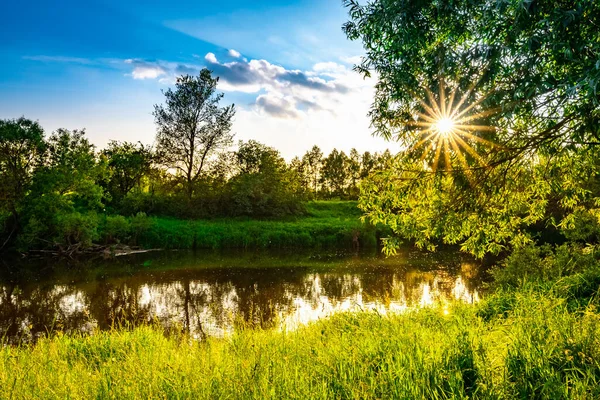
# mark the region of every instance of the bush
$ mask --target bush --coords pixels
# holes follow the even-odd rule
[[[505,260],[502,268],[493,268],[492,273],[496,285],[502,287],[517,287],[526,281],[548,282],[583,271],[598,268],[600,264],[597,253],[593,247],[584,247],[574,244],[564,244],[554,247],[548,245],[538,246],[530,245],[513,251]]]
[[[129,221],[124,217],[120,215],[114,216],[107,216],[105,220],[101,235],[105,243],[118,243],[122,242],[127,241],[130,235],[131,227]]]
[[[57,217],[56,232],[54,239],[59,246],[64,245],[68,246],[79,245],[84,248],[92,245],[93,241],[99,239],[98,228],[99,222],[96,213],[87,213],[83,214],[78,212],[71,212],[73,213],[59,214]]]

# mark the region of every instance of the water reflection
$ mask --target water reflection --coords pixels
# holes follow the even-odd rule
[[[148,255],[75,268],[55,266],[31,270],[21,267],[16,275],[0,276],[0,333],[10,343],[34,340],[41,335],[57,330],[89,333],[99,329],[109,329],[116,323],[138,324],[159,321],[165,328],[189,331],[194,337],[221,336],[233,331],[239,322],[255,326],[272,326],[287,330],[336,312],[372,309],[382,313],[403,311],[410,307],[420,307],[456,299],[467,302],[477,302],[480,278],[477,266],[453,254],[436,256],[423,262],[424,255],[404,254],[392,259],[383,259],[375,255],[351,256],[336,256],[326,260],[305,258],[295,255],[281,257],[252,255],[239,261],[240,257],[194,253]]]

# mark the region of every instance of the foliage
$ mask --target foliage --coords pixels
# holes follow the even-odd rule
[[[349,39],[361,39],[367,53],[357,70],[368,76],[374,70],[379,76],[371,115],[374,125],[381,136],[399,139],[410,147],[421,138],[421,129],[413,123],[415,113],[423,111],[419,98],[424,99],[428,88],[434,95],[441,96],[440,79],[460,90],[458,94],[467,96],[465,106],[473,104],[473,111],[495,110],[483,118],[496,128],[494,138],[507,152],[495,148],[492,155],[498,161],[547,144],[596,142],[600,134],[600,117],[598,91],[600,80],[599,56],[600,52],[600,5],[593,0],[557,2],[546,0],[532,2],[463,0],[448,2],[377,0],[361,6],[357,0],[344,0],[351,19],[343,27]]]
[[[130,222],[125,217],[120,215],[114,216],[106,216],[104,223],[102,227],[102,235],[106,243],[123,242],[129,239],[130,230],[131,230]]]
[[[323,167],[321,173],[321,180],[324,190],[328,190],[333,196],[339,196],[343,194],[343,190],[347,187],[349,182],[350,162],[348,158],[344,152],[338,152],[335,148],[323,162]]]
[[[230,215],[265,216],[281,216],[297,214],[302,211],[300,204],[301,197],[298,193],[294,192],[293,178],[284,161],[276,150],[252,140],[246,143],[240,142],[239,148],[235,155],[238,172],[228,183],[231,198],[228,202],[230,206]]]
[[[0,234],[0,250],[12,239],[14,239],[13,233],[19,228],[19,216],[24,198],[28,191],[35,171],[42,162],[44,151],[43,131],[38,123],[22,118],[15,120],[0,120],[0,213],[2,217],[2,233],[7,233],[6,238]]]
[[[84,247],[90,245],[92,241],[98,238],[97,231],[99,221],[96,214],[103,209],[104,192],[99,183],[106,177],[106,164],[97,162],[93,147],[84,136],[84,131],[68,131],[60,128],[46,141],[47,149],[45,163],[39,169],[34,176],[31,190],[27,196],[23,213],[24,233],[19,239],[19,246],[24,249],[31,248],[42,248],[50,246],[71,246],[81,243]]]
[[[590,247],[585,247],[569,244],[564,244],[554,247],[549,245],[539,246],[527,246],[513,251],[503,262],[502,268],[497,268],[492,271],[494,278],[494,285],[498,287],[518,287],[525,282],[551,282],[572,275],[598,272],[600,267],[600,255],[597,249]]]
[[[104,185],[107,193],[110,197],[111,202],[116,205],[135,188],[142,188],[142,179],[151,172],[153,158],[152,149],[140,143],[136,144],[125,142],[110,141],[106,149],[102,150],[101,155],[107,159],[109,175],[109,179]]]
[[[480,257],[488,253],[498,254],[504,251],[548,239],[545,235],[552,231],[563,241],[568,239],[582,243],[595,243],[598,237],[598,207],[600,195],[598,188],[598,148],[593,148],[574,152],[565,151],[550,157],[540,157],[508,176],[495,176],[472,187],[462,177],[451,174],[436,174],[420,169],[418,163],[398,157],[391,167],[375,174],[363,182],[361,199],[359,205],[366,213],[366,218],[375,223],[388,225],[398,237],[414,241],[421,248],[435,249],[437,243],[460,244],[462,249]],[[391,238],[386,244],[386,249],[392,252],[398,242]],[[506,179],[502,186],[495,183],[500,179]],[[489,174],[500,173],[497,169]]]
[[[317,193],[319,189],[320,174],[322,165],[323,154],[320,148],[315,145],[303,156],[302,161],[311,190],[312,189],[313,193]]]
[[[378,81],[370,117],[379,135],[402,142],[405,149],[388,168],[363,184],[361,206],[371,222],[387,224],[397,235],[386,242],[387,252],[393,252],[400,239],[413,240],[418,246],[433,249],[439,242],[460,244],[462,249],[481,257],[489,252],[495,254],[555,236],[552,240],[597,243],[598,221],[597,146],[600,135],[600,105],[596,91],[600,76],[598,61],[600,54],[598,23],[600,9],[597,2],[507,1],[409,2],[398,0],[380,0],[361,5],[355,0],[346,0],[351,20],[343,27],[349,38],[362,40],[368,54],[356,69],[366,75],[377,71]],[[426,128],[431,108],[457,107],[453,118],[465,117],[456,130],[445,136]]]

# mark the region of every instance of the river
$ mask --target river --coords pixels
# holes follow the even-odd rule
[[[398,312],[439,303],[443,305],[451,301],[476,302],[480,297],[484,275],[479,263],[454,251],[443,251],[431,254],[404,248],[398,255],[386,258],[374,251],[355,253],[341,252],[255,251],[160,251],[104,259],[100,258],[82,261],[52,260],[3,261],[0,270],[0,335],[5,343],[32,342],[44,335],[58,331],[68,333],[79,332],[86,334],[119,326],[133,326],[146,323],[157,323],[166,329],[184,330],[197,338],[226,335],[241,326],[257,326],[288,330],[339,311],[376,310],[381,313]]]

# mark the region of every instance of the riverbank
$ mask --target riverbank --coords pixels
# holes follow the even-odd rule
[[[210,338],[198,343],[180,332],[167,335],[153,326],[101,332],[89,337],[59,335],[39,341],[35,346],[5,347],[0,350],[0,387],[5,398],[297,398],[595,398],[600,397],[600,317],[597,312],[597,280],[600,275],[587,273],[570,276],[551,283],[527,283],[515,290],[500,290],[474,306],[456,304],[448,308],[425,308],[403,314],[383,315],[376,313],[338,314],[291,332],[243,329],[224,339]]]
[[[331,248],[335,247],[350,249],[354,247],[369,248],[377,247],[378,239],[383,233],[382,228],[377,228],[360,221],[361,212],[353,201],[320,201],[306,204],[307,212],[304,216],[275,220],[277,219],[220,218],[203,220],[184,220],[150,216],[140,229],[139,219],[132,218],[128,220],[130,228],[124,227],[122,235],[123,242],[133,243],[145,248],[182,249],[204,249],[239,248],[251,249],[276,248]]]

